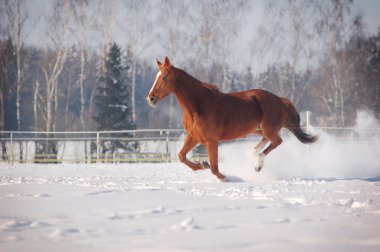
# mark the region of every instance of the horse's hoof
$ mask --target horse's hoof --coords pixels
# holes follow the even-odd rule
[[[256,172],[260,172],[262,170],[263,166],[256,166],[255,169]]]
[[[264,160],[265,154],[263,153],[259,154],[258,154],[255,165],[255,171],[257,172],[261,171],[264,165]]]
[[[204,169],[210,169],[210,166],[208,162],[204,161],[202,162],[201,163],[201,167]]]
[[[220,176],[219,179],[221,182],[229,182],[228,177],[225,176],[221,174],[221,178]]]

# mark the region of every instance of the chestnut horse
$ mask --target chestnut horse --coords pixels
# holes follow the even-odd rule
[[[281,144],[282,140],[279,134],[280,128],[287,128],[303,143],[314,143],[318,137],[305,133],[300,126],[300,117],[293,104],[287,99],[275,95],[267,91],[258,89],[228,94],[221,92],[216,86],[201,82],[184,71],[173,66],[167,56],[163,64],[157,60],[159,69],[152,87],[147,97],[147,101],[152,108],[161,100],[170,94],[174,93],[183,111],[183,126],[187,133],[184,144],[178,155],[180,161],[188,166],[193,170],[211,168],[211,172],[221,180],[225,179],[224,175],[219,172],[218,165],[218,142],[224,140],[230,140],[243,137],[250,134],[257,134],[263,137],[253,150],[257,156],[255,170],[260,172],[264,163],[264,157]],[[200,163],[194,163],[186,158],[187,153],[200,143],[204,144],[207,151],[210,164],[206,162]],[[264,149],[268,142],[270,143],[268,147]]]

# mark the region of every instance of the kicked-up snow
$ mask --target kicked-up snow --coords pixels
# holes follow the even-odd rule
[[[0,252],[21,251],[173,251],[369,251],[380,251],[380,180],[376,178],[365,179],[345,178],[281,178],[273,167],[277,162],[269,157],[262,172],[256,174],[252,168],[245,167],[248,178],[239,174],[235,177],[232,169],[221,164],[221,170],[230,175],[230,183],[220,183],[208,170],[195,172],[178,163],[164,164],[75,164],[47,165],[20,164],[13,166],[0,164]]]

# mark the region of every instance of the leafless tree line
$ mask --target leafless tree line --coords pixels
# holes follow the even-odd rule
[[[352,61],[353,50],[346,50],[347,44],[353,46],[355,38],[365,38],[365,28],[352,0],[331,0],[327,1],[307,0],[265,1],[260,26],[247,30],[250,11],[256,7],[254,1],[242,0],[179,1],[173,0],[157,1],[137,0],[119,1],[115,0],[105,1],[52,0],[49,12],[37,22],[43,23],[45,31],[33,30],[31,23],[36,22],[35,13],[29,12],[32,2],[23,0],[0,0],[1,17],[0,38],[2,42],[3,73],[1,85],[1,128],[5,130],[6,122],[10,116],[4,108],[15,113],[15,130],[30,129],[51,131],[76,129],[83,130],[94,128],[91,118],[96,113],[93,102],[99,77],[105,72],[104,64],[110,42],[120,40],[128,55],[130,64],[129,77],[132,93],[132,114],[139,127],[155,127],[160,126],[179,127],[181,122],[173,97],[157,111],[151,111],[140,101],[152,82],[154,58],[169,55],[176,64],[202,80],[220,85],[222,90],[229,91],[245,88],[264,88],[291,99],[298,107],[320,112],[320,123],[344,125],[352,121],[347,114],[353,100],[357,100],[356,107],[360,107],[357,89],[366,88],[375,95],[372,109],[378,114],[378,92],[379,80],[375,78],[366,87],[353,69],[362,71]],[[41,46],[26,44],[29,33],[41,33]],[[236,61],[237,47],[247,46],[247,52],[242,54],[244,65]],[[5,57],[8,38],[11,43],[8,48],[15,55],[13,63]],[[5,100],[8,95],[14,95],[14,106],[6,105]],[[367,58],[374,58],[377,65],[376,56],[361,49]],[[30,95],[27,102],[20,101],[23,93]],[[21,104],[34,104],[29,109]],[[5,78],[5,73],[16,77]],[[252,33],[248,37],[242,33]],[[375,48],[375,55],[380,48]]]

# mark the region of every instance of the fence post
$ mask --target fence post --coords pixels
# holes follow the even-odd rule
[[[26,139],[25,143],[26,141],[25,153],[24,158],[25,156],[25,163],[27,163],[28,149],[28,142]]]
[[[100,156],[100,134],[98,131],[96,134],[96,148],[97,158],[97,162],[99,162]]]
[[[310,115],[311,113],[308,109],[306,112],[306,132],[309,132],[310,128]],[[310,146],[306,145],[306,157],[308,161],[309,164],[310,162],[310,152],[309,147]],[[304,169],[306,168],[308,167],[304,167]]]
[[[169,133],[170,132],[166,131],[166,162],[170,162],[171,160],[169,149]]]
[[[306,131],[308,132],[310,128],[310,112],[308,109],[306,112]]]
[[[11,157],[11,163],[13,167],[14,161],[14,151],[13,144],[14,146],[13,141],[13,131],[11,131],[10,136],[10,141]]]

